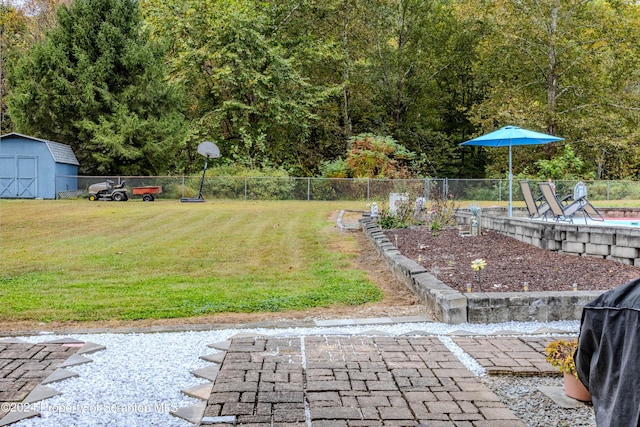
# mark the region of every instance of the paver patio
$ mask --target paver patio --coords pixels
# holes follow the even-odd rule
[[[380,426],[481,427],[522,426],[526,425],[447,347],[452,341],[484,367],[489,375],[556,375],[557,371],[544,361],[544,348],[553,338],[542,331],[526,336],[477,336],[454,331],[446,341],[437,336],[414,334],[388,337],[383,334],[302,336],[257,336],[247,333],[234,336],[231,340],[209,345],[222,351],[200,357],[212,365],[192,372],[197,376],[208,379],[211,383],[198,385],[185,393],[202,400],[192,408],[176,411],[175,415],[200,425],[286,426],[323,427]],[[43,385],[75,374],[62,368],[91,360],[80,355],[105,348],[69,338],[37,344],[8,339],[0,341],[0,403],[25,403],[58,394],[52,389],[36,397]],[[0,412],[0,427],[39,413],[34,411]]]
[[[559,376],[560,372],[545,360],[545,346],[555,339],[548,337],[456,337],[454,342],[486,369],[488,375],[520,375]]]
[[[515,427],[524,425],[504,404],[435,337],[314,336],[289,338],[275,337],[237,338],[232,340],[206,405],[202,424],[233,424],[257,426],[416,426],[422,422],[434,427],[442,426]]]
[[[87,343],[70,338],[65,338],[37,344],[11,339],[0,340],[0,426],[7,425],[25,418],[38,416],[39,412],[29,409],[28,404],[47,398],[60,393],[43,385],[78,375],[63,368],[92,361],[81,355],[104,349],[104,347],[93,343]]]

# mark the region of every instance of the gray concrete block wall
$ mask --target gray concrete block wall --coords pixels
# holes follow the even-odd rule
[[[603,292],[601,291],[568,291],[564,292],[524,292],[504,293],[500,295],[487,297],[486,294],[477,293],[467,294],[468,308],[468,323],[502,322],[515,321],[542,321],[577,320],[581,318],[582,310],[585,305]]]
[[[598,224],[592,225],[581,224],[577,218],[573,223],[536,220],[515,216],[510,218],[504,216],[492,217],[483,212],[480,221],[482,229],[494,231],[547,250],[583,256],[595,256],[630,265],[640,265],[640,228],[607,226]],[[466,210],[459,210],[456,214],[456,220],[461,224],[471,224],[471,213]],[[636,212],[636,216],[640,216],[640,212]]]
[[[362,229],[374,245],[397,279],[410,289],[437,321],[450,324],[468,323],[490,323],[514,321],[536,321],[579,320],[584,306],[603,291],[528,292],[461,293],[451,288],[428,272],[424,267],[414,261],[403,256],[378,227],[374,222],[364,217],[361,221]],[[517,228],[523,235],[529,234],[529,238],[540,245],[561,246],[562,242],[555,239],[566,237],[566,230],[538,229],[533,234],[530,223]],[[485,224],[490,224],[498,228],[516,230],[512,223],[508,228],[505,221],[489,218],[482,226],[488,228]]]
[[[467,319],[467,298],[459,292],[454,290],[427,272],[425,268],[413,260],[403,256],[378,227],[370,218],[364,218],[359,221],[363,230],[369,239],[374,245],[384,261],[388,264],[395,277],[415,294],[426,308],[438,321],[452,324],[465,323]]]

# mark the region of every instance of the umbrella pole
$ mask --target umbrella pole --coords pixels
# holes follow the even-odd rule
[[[512,147],[511,142],[510,140],[509,149],[509,196],[508,213],[508,217],[512,217],[512,181],[513,177],[512,170]]]

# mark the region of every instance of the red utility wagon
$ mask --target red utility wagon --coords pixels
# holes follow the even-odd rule
[[[142,201],[154,201],[154,195],[162,193],[162,186],[146,186],[144,187],[133,187],[132,190],[133,195],[142,195]]]

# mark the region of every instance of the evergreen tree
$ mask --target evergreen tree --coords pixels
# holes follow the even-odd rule
[[[84,174],[157,174],[167,172],[175,156],[183,122],[179,113],[180,98],[176,89],[165,81],[163,62],[164,52],[159,45],[150,42],[144,30],[138,0],[77,0],[69,6],[62,5],[58,10],[57,24],[42,43],[36,44],[28,53],[9,68],[9,83],[11,90],[7,100],[9,113],[19,132],[70,144],[80,162],[80,172]]]

